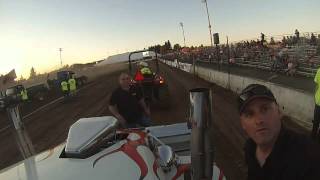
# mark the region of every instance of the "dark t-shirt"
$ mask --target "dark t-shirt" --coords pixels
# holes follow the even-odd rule
[[[246,142],[245,149],[245,154],[246,160],[248,167],[248,180],[315,180],[320,180],[320,145],[316,144],[306,137],[285,128],[281,128],[281,131],[272,151],[266,160],[262,168],[258,162],[256,158],[256,144],[250,139]]]
[[[137,122],[137,120],[141,118],[143,114],[142,108],[139,103],[142,97],[142,95],[141,91],[133,87],[131,87],[129,91],[123,90],[123,89],[119,87],[112,94],[110,99],[109,104],[113,106],[116,106],[119,112],[125,119],[128,123],[133,123]]]

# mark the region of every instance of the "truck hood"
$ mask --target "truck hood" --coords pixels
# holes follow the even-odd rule
[[[0,179],[13,180],[54,180],[58,179],[63,180],[70,180],[74,179],[79,180],[86,180],[90,179],[95,180],[104,180],[108,179],[113,180],[124,180],[141,179],[143,173],[145,173],[145,175],[142,179],[158,179],[153,167],[155,162],[155,159],[153,154],[148,147],[141,145],[136,148],[138,154],[140,155],[141,159],[135,160],[130,157],[125,153],[121,151],[114,151],[121,147],[123,143],[118,143],[86,159],[79,159],[59,158],[61,152],[66,144],[62,144],[53,149],[51,149],[40,154],[29,158],[21,162],[3,170],[0,173]]]

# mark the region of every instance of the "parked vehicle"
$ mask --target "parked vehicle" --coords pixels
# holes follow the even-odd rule
[[[27,88],[26,89],[23,85],[19,84],[8,88],[6,90],[4,93],[1,93],[0,100],[0,107],[1,109],[5,109],[9,104],[13,104],[22,102],[22,96],[21,94],[22,90],[26,90],[28,98],[28,101],[41,101],[45,99],[47,92],[48,94],[48,89],[46,85],[44,84],[39,84],[31,86]]]
[[[76,81],[77,87],[80,87],[86,84],[88,79],[87,76],[81,75],[83,76],[78,76],[72,71],[60,71],[58,72],[57,73],[57,79],[48,79],[47,82],[50,89],[60,90],[61,88],[61,83],[63,80],[67,80],[73,76],[74,76]]]

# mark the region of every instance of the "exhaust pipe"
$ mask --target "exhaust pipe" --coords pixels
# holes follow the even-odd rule
[[[212,124],[212,92],[207,88],[197,88],[189,91],[189,101],[190,99],[189,107],[190,105],[189,112],[189,122],[188,122],[191,127],[191,160],[192,178],[193,180],[206,179],[212,179],[213,171],[213,147],[211,141],[210,132]]]

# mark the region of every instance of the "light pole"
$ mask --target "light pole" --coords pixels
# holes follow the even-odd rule
[[[230,91],[230,51],[229,44],[229,40],[228,36],[226,36],[227,40],[227,45],[228,51],[227,51],[228,65],[228,86],[227,86]]]
[[[211,44],[211,46],[213,46],[212,35],[211,26],[209,14],[208,10],[207,1],[208,0],[202,0],[203,3],[205,3],[207,15],[209,27],[209,32]]]
[[[184,23],[180,22],[180,25],[182,29],[184,41],[184,47],[186,47],[185,36],[183,24]]]
[[[62,58],[61,54],[62,52],[62,48],[59,48],[60,55],[60,59],[61,69],[62,67]]]

